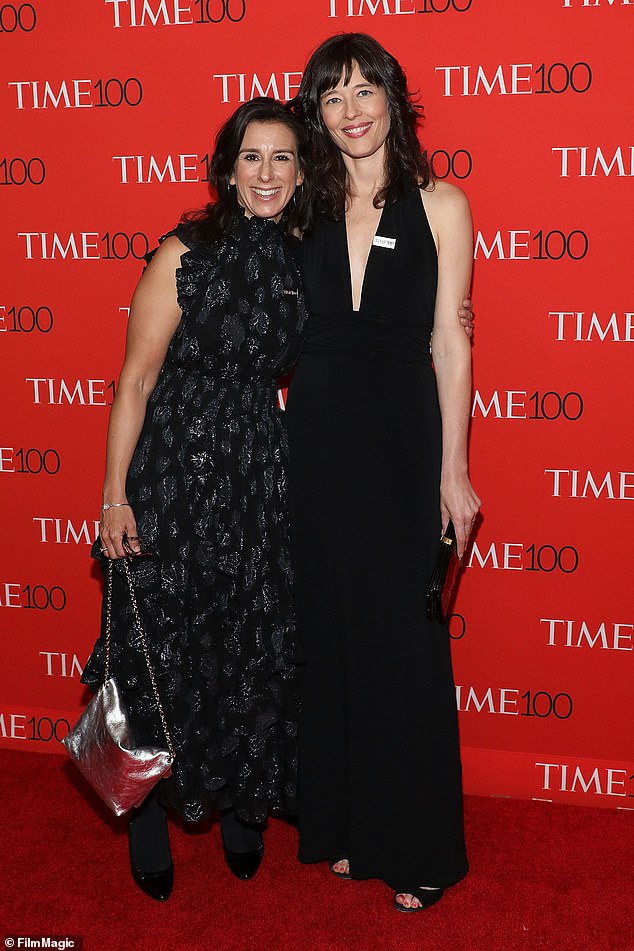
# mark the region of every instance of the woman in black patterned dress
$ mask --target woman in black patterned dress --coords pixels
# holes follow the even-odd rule
[[[145,547],[153,556],[131,560],[134,582],[149,641],[150,654],[176,751],[172,775],[161,783],[129,822],[130,854],[134,880],[148,895],[164,901],[172,891],[173,869],[167,832],[166,806],[188,821],[202,820],[218,808],[228,867],[242,879],[256,872],[263,850],[259,825],[272,807],[294,813],[296,780],[296,722],[294,672],[297,655],[290,591],[291,573],[285,477],[287,442],[277,398],[277,377],[292,365],[300,348],[306,314],[296,257],[309,199],[302,182],[303,128],[284,106],[270,99],[258,99],[242,105],[219,132],[210,177],[219,198],[202,213],[187,216],[161,243],[140,280],[132,301],[125,359],[110,417],[100,536],[93,552],[103,564]],[[137,743],[165,744],[142,652],[134,636],[121,561],[114,561],[112,668],[123,692]],[[84,671],[83,682],[95,688],[103,681],[103,632]]]

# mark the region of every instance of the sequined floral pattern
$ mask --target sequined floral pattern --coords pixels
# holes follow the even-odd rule
[[[176,274],[178,298],[183,314],[147,408],[146,419],[128,474],[128,499],[133,505],[140,537],[154,555],[133,562],[134,577],[160,691],[177,750],[172,777],[161,783],[161,799],[188,820],[203,819],[215,808],[234,807],[242,818],[260,821],[272,807],[294,812],[296,785],[296,736],[295,669],[300,658],[293,620],[286,484],[287,441],[283,413],[277,406],[276,378],[291,367],[299,352],[306,313],[296,261],[299,244],[271,221],[239,216],[229,236],[215,246],[191,245],[182,226],[175,233],[189,247]],[[120,571],[114,572],[112,670],[123,688],[137,742],[163,743],[163,737]],[[96,688],[103,676],[103,630],[84,672],[83,681]],[[102,558],[96,543],[92,555]]]

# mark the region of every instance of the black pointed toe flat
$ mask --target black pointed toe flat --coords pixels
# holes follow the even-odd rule
[[[168,842],[167,853],[169,864],[163,870],[155,871],[148,871],[142,868],[135,859],[133,854],[134,818],[131,818],[128,827],[128,835],[130,866],[133,880],[142,891],[152,899],[163,902],[167,901],[171,894],[173,886],[174,869]]]
[[[163,871],[155,872],[145,872],[140,869],[131,861],[131,867],[133,878],[138,887],[149,897],[158,901],[164,902],[168,900],[172,892],[173,884],[173,865]]]
[[[226,864],[230,871],[240,880],[248,880],[254,877],[260,866],[264,852],[264,847],[261,842],[256,849],[248,852],[235,852],[226,848],[223,842],[224,853]]]

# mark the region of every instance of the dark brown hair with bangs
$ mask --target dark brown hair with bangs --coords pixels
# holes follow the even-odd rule
[[[360,33],[342,33],[329,38],[317,48],[308,61],[297,97],[290,104],[298,116],[303,119],[309,136],[310,163],[318,211],[332,218],[341,218],[345,212],[347,194],[346,171],[341,153],[326,128],[321,115],[321,96],[338,85],[343,74],[344,84],[348,85],[355,63],[367,82],[382,88],[386,94],[390,119],[390,129],[386,141],[384,184],[374,198],[375,208],[395,199],[409,188],[413,178],[424,189],[433,179],[427,155],[422,151],[417,134],[417,127],[422,117],[422,108],[415,103],[407,87],[406,76],[398,61],[371,36]]]

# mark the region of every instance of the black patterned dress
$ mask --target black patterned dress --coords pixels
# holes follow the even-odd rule
[[[287,441],[283,414],[277,403],[277,376],[291,367],[300,349],[306,314],[297,264],[299,243],[271,221],[239,215],[229,236],[212,247],[190,243],[182,225],[174,233],[189,247],[176,274],[178,301],[183,313],[147,408],[144,425],[129,469],[127,491],[143,544],[154,553],[150,558],[133,560],[132,569],[158,685],[177,753],[171,778],[160,783],[159,798],[189,822],[206,818],[214,808],[234,807],[241,818],[261,821],[272,807],[295,812],[296,780],[296,737],[295,668],[299,658],[293,619],[286,486]],[[144,658],[133,625],[120,563],[115,562],[112,641],[113,673],[122,687],[137,742],[165,744]],[[103,679],[103,618],[102,631],[81,679],[95,689]],[[92,552],[105,565],[97,543]]]

